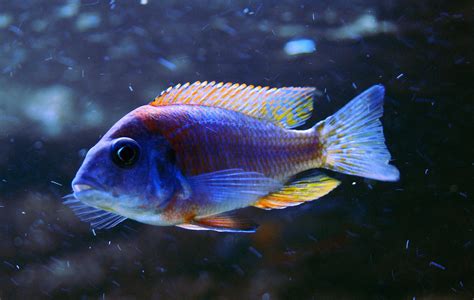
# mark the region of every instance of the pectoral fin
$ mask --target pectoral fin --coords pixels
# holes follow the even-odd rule
[[[220,232],[247,233],[252,233],[256,231],[258,225],[249,220],[239,218],[229,213],[223,213],[221,214],[214,215],[201,218],[196,218],[189,223],[177,225],[179,227],[191,230],[210,230]]]
[[[339,181],[321,173],[316,172],[294,181],[291,181],[280,190],[277,192],[272,193],[259,199],[253,206],[264,209],[282,209],[287,207],[294,206],[310,201],[315,200],[325,195],[337,187],[340,183]]]
[[[252,205],[257,199],[273,191],[277,191],[282,187],[281,183],[260,173],[245,171],[241,169],[229,169],[208,173],[187,178],[193,192],[206,200],[206,205],[210,205],[218,211],[227,211]]]
[[[114,227],[128,218],[121,216],[114,213],[110,212],[87,205],[83,203],[72,195],[65,196],[64,204],[70,207],[72,210],[80,220],[85,222],[89,222],[92,228],[97,229],[109,229]]]

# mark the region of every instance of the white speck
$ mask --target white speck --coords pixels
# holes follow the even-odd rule
[[[66,262],[68,269],[70,266],[70,262],[68,261]]]
[[[250,13],[248,12],[250,11],[249,8],[244,8],[243,11],[244,14]]]
[[[52,180],[50,182],[53,184],[60,186],[64,186],[60,183]]]
[[[148,0],[140,0],[140,4],[143,5],[147,5],[148,4]]]
[[[352,182],[353,187],[355,184],[356,186],[356,182]]]
[[[446,270],[446,266],[445,268],[444,266],[433,261],[432,260],[429,264],[429,266],[433,266],[442,270]]]
[[[357,86],[353,81],[352,86],[354,89],[357,89]]]
[[[284,50],[286,54],[291,56],[296,55],[312,53],[316,51],[316,44],[313,40],[307,39],[299,39],[297,40],[293,40],[286,43],[284,47]]]
[[[406,245],[405,246],[406,250],[408,250],[410,242],[410,240],[406,240]]]
[[[96,234],[95,229],[93,229],[91,230],[94,236],[96,236]]]
[[[17,263],[16,267],[19,271],[20,269],[20,267]]]
[[[403,77],[405,75],[403,73],[399,74],[396,78],[397,79],[399,79]]]
[[[119,251],[123,251],[122,250],[119,244],[116,245]]]
[[[108,241],[108,245],[111,245],[111,241]]]
[[[24,211],[20,212],[24,215],[26,215],[26,212]]]
[[[430,169],[425,169],[425,170],[424,174],[427,175],[429,170]]]
[[[315,13],[312,13],[312,20],[315,21]]]
[[[133,92],[134,91],[132,86],[130,82],[128,87],[131,92]]]

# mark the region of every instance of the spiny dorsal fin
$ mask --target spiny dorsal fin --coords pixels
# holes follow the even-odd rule
[[[187,83],[183,85],[179,84],[162,92],[150,105],[157,106],[176,104],[201,105],[217,107],[241,112],[250,116],[260,119],[266,120],[285,128],[293,128],[302,125],[311,115],[313,107],[313,94],[316,88],[308,87],[292,87],[272,88],[242,84],[207,82],[200,82],[198,81],[191,84]]]
[[[259,199],[253,206],[264,209],[280,209],[301,204],[305,202],[315,200],[325,195],[337,187],[340,183],[339,181],[326,175],[319,173],[314,173],[304,177],[295,181],[292,181],[285,185],[280,191],[272,193]]]

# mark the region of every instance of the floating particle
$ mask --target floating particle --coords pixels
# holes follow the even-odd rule
[[[396,78],[397,79],[399,79],[403,77],[405,75],[403,73],[399,74]]]
[[[241,276],[245,275],[245,273],[242,268],[238,265],[237,264],[233,264],[232,267],[237,273]]]
[[[170,70],[170,71],[174,71],[177,67],[174,63],[164,58],[159,58],[158,62],[166,68]]]
[[[251,246],[248,248],[250,252],[251,252],[256,256],[259,258],[262,258],[263,256],[259,251],[254,248],[254,247]]]
[[[356,89],[357,89],[357,87],[356,83],[353,82],[352,85],[353,88]]]
[[[312,53],[316,51],[316,44],[313,40],[309,39],[300,39],[296,40],[293,40],[286,43],[284,47],[284,50],[286,54],[291,56],[295,55],[306,54]]]
[[[406,242],[405,249],[408,250],[410,242],[410,240],[406,240]]]
[[[355,238],[359,238],[360,236],[360,235],[351,231],[347,230],[344,232],[347,232],[345,233],[351,237]]]
[[[60,183],[53,180],[51,180],[50,183],[57,185],[62,187],[63,185]]]
[[[91,230],[94,236],[96,236],[96,234],[95,229],[93,229]]]
[[[143,5],[147,5],[148,4],[148,0],[140,0],[140,4]]]
[[[445,268],[444,266],[433,261],[432,260],[429,264],[429,266],[433,266],[442,270],[446,270],[446,266]]]
[[[128,87],[130,91],[131,92],[135,91],[134,90],[131,84],[130,82]]]

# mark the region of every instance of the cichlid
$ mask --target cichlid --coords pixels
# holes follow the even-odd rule
[[[399,170],[389,163],[391,156],[386,147],[380,118],[383,113],[384,86],[375,85],[356,97],[336,113],[306,130],[294,130],[312,116],[314,87],[296,87],[270,88],[243,84],[195,82],[169,88],[148,105],[141,106],[122,117],[88,152],[72,183],[73,194],[66,196],[66,202],[81,220],[89,222],[93,228],[111,228],[128,218],[147,224],[166,226],[172,225],[195,230],[212,230],[222,232],[254,232],[257,225],[228,212],[245,207],[252,206],[264,209],[281,209],[317,199],[325,195],[338,186],[340,182],[316,170],[323,168],[343,173],[384,181],[395,181],[399,179]]]

